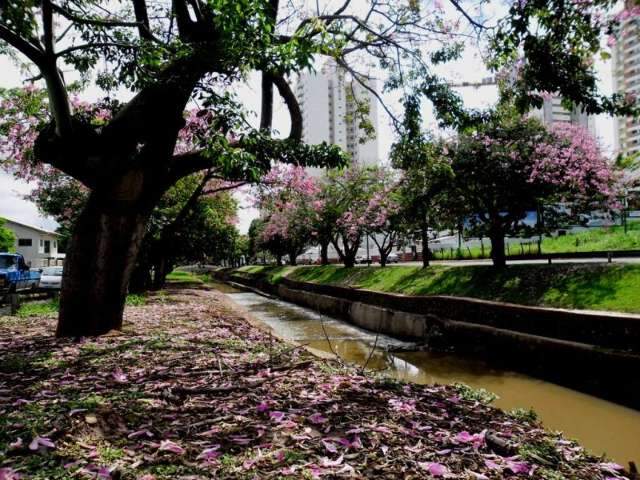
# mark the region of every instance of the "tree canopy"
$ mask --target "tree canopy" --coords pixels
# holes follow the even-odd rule
[[[400,134],[397,141],[392,146],[390,155],[393,166],[402,170],[402,179],[400,183],[400,195],[403,214],[415,229],[419,229],[422,245],[422,260],[425,267],[429,265],[429,229],[441,225],[450,219],[453,206],[452,196],[455,192],[452,188],[454,175],[447,155],[448,150],[444,141],[432,138],[423,131],[419,98],[410,94],[404,101],[404,118]]]
[[[455,188],[466,207],[468,221],[474,224],[481,224],[492,240],[492,257],[496,265],[505,265],[504,235],[517,233],[527,212],[546,204],[555,209],[564,208],[575,213],[597,209],[603,206],[615,206],[617,178],[613,168],[602,154],[595,139],[581,127],[568,124],[558,124],[548,131],[537,120],[497,112],[493,121],[476,130],[460,136],[455,143],[450,145],[453,171],[456,177]]]

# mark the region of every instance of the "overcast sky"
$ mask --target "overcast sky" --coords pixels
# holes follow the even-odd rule
[[[42,217],[32,203],[22,197],[31,190],[29,185],[0,170],[0,217],[6,217],[45,228],[54,229],[57,225],[52,219]],[[447,76],[455,81],[479,81],[487,75],[481,60],[470,52],[463,61],[447,68]],[[459,91],[468,107],[488,107],[497,100],[497,88],[484,86],[479,88],[460,88]],[[378,134],[381,160],[385,161],[394,138],[389,119],[383,110],[379,107]],[[0,87],[11,87],[19,85],[25,76],[6,58],[0,57]],[[255,111],[259,111],[259,84],[257,75],[249,79],[248,83],[239,89],[239,94],[245,104]],[[597,134],[607,151],[611,151],[613,146],[613,122],[611,118],[602,116],[596,119],[596,128]],[[248,202],[239,195],[241,207],[238,217],[239,221],[238,228],[245,234],[252,219],[257,216],[257,212],[248,206]],[[603,93],[610,94],[612,86],[611,67],[610,62],[596,61]],[[281,102],[274,108],[274,128],[286,134],[289,129],[289,118],[284,106]],[[423,114],[428,128],[435,129],[435,122],[430,108],[425,107]],[[395,108],[396,113],[400,113],[397,97],[386,95],[384,100]],[[96,91],[88,91],[87,100],[94,99],[100,94]]]

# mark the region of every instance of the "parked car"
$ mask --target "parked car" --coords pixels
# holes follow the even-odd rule
[[[24,291],[35,291],[38,289],[40,280],[40,273],[36,271],[31,271],[29,267],[26,263],[22,255],[10,253],[0,253],[0,302],[8,294]]]
[[[52,267],[46,267],[42,269],[41,274],[40,283],[39,285],[41,290],[60,290],[62,283],[63,267],[59,266],[54,266]]]
[[[365,264],[367,263],[367,259],[365,256],[361,255],[357,255],[355,258],[355,263],[358,264]]]
[[[399,263],[400,259],[398,254],[391,252],[387,257],[387,263]]]

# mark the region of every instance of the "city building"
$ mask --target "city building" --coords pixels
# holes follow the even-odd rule
[[[350,154],[353,162],[362,165],[376,165],[380,163],[379,146],[377,136],[362,142],[366,135],[359,126],[362,117],[358,113],[359,106],[366,105],[368,109],[368,118],[377,134],[378,128],[378,101],[370,91],[356,80],[348,79],[345,70],[336,65],[334,61],[328,61],[319,72],[301,74],[295,88],[303,119],[303,141],[311,145],[325,142],[337,145]],[[365,84],[375,92],[377,88],[376,79],[368,79]],[[320,170],[311,170],[315,174],[320,174]]]
[[[370,90],[377,91],[377,81],[371,78],[366,80],[365,85],[348,76],[346,71],[333,61],[327,61],[319,72],[300,74],[296,87],[296,95],[300,106],[303,119],[303,141],[308,144],[318,144],[324,142],[337,145],[349,154],[353,163],[363,166],[373,166],[381,164],[378,136],[378,100]],[[364,110],[375,132],[372,138],[368,136],[359,125],[362,120]],[[320,258],[319,247],[310,249],[302,256],[302,261],[315,262]],[[333,262],[338,261],[338,254],[334,247],[330,245],[328,255]],[[308,172],[318,177],[323,175],[323,170],[311,167]],[[366,255],[366,243],[364,239],[358,255]],[[374,252],[374,248],[370,246],[370,251]]]
[[[612,47],[613,73],[613,83],[614,91],[636,99],[640,93],[640,15],[620,15],[620,26],[615,43]],[[618,117],[615,121],[615,141],[617,153],[628,155],[640,152],[640,118],[626,117]],[[627,11],[632,11],[634,6],[632,1],[627,0],[625,7]]]
[[[35,268],[54,265],[61,265],[66,255],[58,251],[58,242],[59,234],[40,228],[9,219],[5,219],[4,227],[12,231],[16,238],[14,246],[15,252],[24,256],[26,262],[30,267]]]
[[[595,117],[588,115],[578,107],[575,107],[571,110],[567,110],[562,104],[562,98],[556,94],[545,97],[543,106],[530,112],[531,116],[540,120],[547,127],[559,122],[567,122],[585,127],[594,137],[596,135],[595,124]]]

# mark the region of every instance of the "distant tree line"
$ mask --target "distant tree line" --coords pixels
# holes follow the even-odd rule
[[[469,236],[490,238],[492,263],[499,267],[505,265],[505,236],[547,233],[560,226],[578,222],[581,213],[604,209],[618,209],[622,178],[621,172],[603,155],[596,140],[582,127],[562,122],[548,129],[536,120],[519,114],[507,102],[503,102],[480,123],[462,130],[450,140],[437,139],[423,130],[418,97],[408,96],[404,103],[404,118],[398,138],[391,148],[391,167],[366,167],[355,165],[345,169],[328,171],[326,175],[313,178],[302,167],[282,166],[274,168],[257,191],[256,204],[262,215],[253,224],[249,234],[249,254],[257,258],[260,251],[267,252],[280,265],[285,257],[294,266],[298,256],[311,246],[319,246],[321,264],[328,264],[327,249],[331,244],[346,267],[354,266],[358,250],[367,235],[377,249],[381,265],[385,265],[391,251],[419,239],[423,247],[422,261],[425,267],[429,265],[429,235],[435,230],[464,228]],[[536,211],[538,220],[535,226],[526,225],[523,221],[529,211]]]

